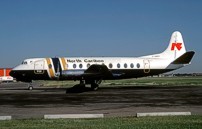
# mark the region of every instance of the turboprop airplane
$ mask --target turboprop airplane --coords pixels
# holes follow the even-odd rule
[[[33,80],[80,80],[80,86],[85,86],[86,84],[90,84],[92,89],[95,90],[97,89],[102,80],[110,80],[121,79],[136,78],[155,75],[161,74],[167,72],[178,69],[187,65],[190,64],[191,60],[195,53],[194,51],[186,51],[182,36],[180,32],[177,31],[172,34],[169,45],[166,50],[161,53],[146,56],[138,57],[66,57],[44,58],[32,58],[24,60],[21,64],[11,70],[10,75],[18,80],[16,81],[30,82]],[[33,89],[31,82],[30,84],[28,89]]]

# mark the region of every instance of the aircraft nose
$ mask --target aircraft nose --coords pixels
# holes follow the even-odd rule
[[[11,70],[9,74],[10,76],[15,77],[15,71]]]

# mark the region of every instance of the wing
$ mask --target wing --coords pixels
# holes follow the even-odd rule
[[[106,65],[102,65],[94,64],[95,65],[91,65],[87,70],[68,70],[62,71],[61,77],[64,79],[65,78],[72,78],[79,79],[77,78],[92,79],[98,79],[110,77],[117,76],[117,74],[113,74],[107,67]]]
[[[111,76],[112,75],[110,71],[107,67],[106,65],[101,65],[93,64],[95,65],[91,65],[85,72],[84,70],[84,74],[81,76],[88,77],[98,77]]]

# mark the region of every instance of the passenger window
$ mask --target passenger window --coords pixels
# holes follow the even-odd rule
[[[120,68],[120,64],[118,62],[117,67],[118,68]]]
[[[110,68],[114,67],[113,66],[110,62],[109,67]]]
[[[138,67],[136,68],[140,68],[140,64],[138,62],[136,66]]]
[[[134,68],[134,64],[132,62],[130,65],[131,68]]]
[[[79,68],[82,68],[84,66],[81,64],[80,63]]]
[[[90,64],[87,64],[87,68],[91,67],[90,66]]]
[[[73,68],[75,69],[76,68],[76,64],[73,64]]]
[[[127,64],[125,62],[124,67],[125,68],[127,68]]]

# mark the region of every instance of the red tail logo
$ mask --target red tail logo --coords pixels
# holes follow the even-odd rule
[[[179,50],[180,51],[182,47],[182,43],[172,43],[171,49],[172,51],[175,50],[176,47],[178,51]]]

